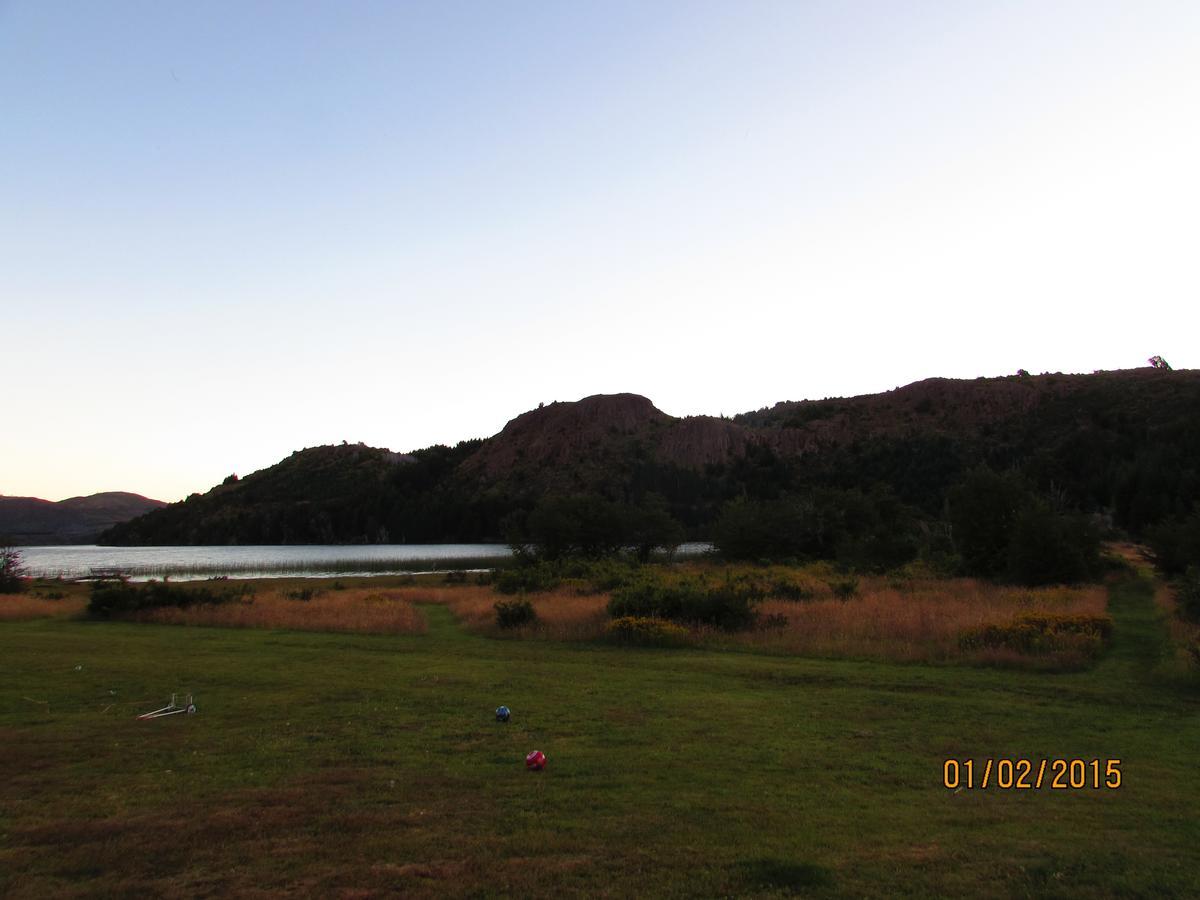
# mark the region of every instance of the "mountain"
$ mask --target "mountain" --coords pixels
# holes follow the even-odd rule
[[[83,497],[76,497],[56,502],[36,498],[0,496],[0,538],[20,545],[92,543],[107,529],[152,510],[167,506],[164,502],[125,492],[105,492]]]
[[[121,544],[396,542],[466,541],[501,538],[506,516],[530,509],[546,496],[594,495],[622,503],[639,503],[651,495],[659,497],[693,537],[703,537],[724,503],[741,496],[769,499],[783,493],[833,487],[889,492],[931,519],[940,515],[947,489],[977,465],[1018,470],[1058,505],[1102,514],[1131,531],[1189,512],[1200,498],[1200,371],[1172,371],[1151,368],[1086,375],[1043,374],[967,380],[929,379],[881,394],[788,402],[732,417],[673,417],[636,394],[595,395],[576,402],[553,403],[522,413],[491,438],[398,454],[357,444],[308,448],[273,466],[112,528],[102,539]]]

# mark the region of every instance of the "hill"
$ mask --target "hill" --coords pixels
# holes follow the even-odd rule
[[[593,495],[621,503],[638,503],[655,494],[694,537],[704,537],[723,504],[736,497],[770,499],[780,494],[826,487],[887,491],[930,517],[939,515],[947,490],[977,464],[1019,471],[1057,504],[1101,515],[1135,532],[1165,518],[1189,513],[1200,496],[1200,372],[1144,369],[1082,375],[1043,374],[969,380],[929,379],[877,395],[788,402],[733,417],[673,417],[636,394],[595,395],[576,402],[554,403],[520,414],[492,438],[400,454],[359,444],[301,450],[276,465],[113,528],[103,538],[114,543],[214,543],[417,542],[499,539],[506,516],[530,509],[546,496]]]
[[[88,496],[71,498],[56,502],[36,498],[0,496],[0,536],[19,545],[92,543],[103,532],[117,524],[139,516],[151,510],[167,506],[164,502],[125,492],[104,492]]]

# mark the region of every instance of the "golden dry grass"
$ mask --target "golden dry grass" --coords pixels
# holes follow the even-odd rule
[[[1008,624],[1022,614],[1036,613],[1056,615],[1104,614],[1108,597],[1104,586],[1039,588],[1035,589],[998,586],[972,579],[915,579],[901,584],[882,578],[862,578],[858,595],[844,601],[833,598],[832,592],[801,603],[769,599],[759,606],[762,616],[785,616],[787,625],[735,635],[732,639],[737,643],[809,655],[832,656],[862,656],[901,661],[939,661],[960,657],[959,636],[965,631],[988,624]]]
[[[512,598],[493,592],[489,587],[463,586],[455,588],[437,589],[425,592],[432,602],[445,603],[464,627],[474,632],[493,635],[504,634],[522,637],[539,637],[557,640],[585,640],[600,636],[607,621],[606,606],[609,598],[607,594],[582,595],[573,588],[564,588],[553,591],[527,595],[538,617],[538,625],[503,631],[496,626],[495,602]]]
[[[308,601],[289,598],[284,588],[269,588],[248,600],[209,605],[205,604],[183,608],[169,607],[137,613],[136,620],[163,624],[250,628],[273,628],[318,631],[390,634],[416,634],[426,632],[426,622],[413,604],[415,600],[423,600],[428,592],[420,589],[393,589],[375,590],[365,588],[318,592]]]
[[[779,580],[811,589],[813,597],[799,602],[770,596],[757,608],[762,618],[775,618],[775,626],[732,634],[706,629],[692,629],[690,640],[706,646],[735,646],[814,656],[865,657],[902,661],[945,661],[965,658],[958,641],[962,632],[989,624],[1005,625],[1024,613],[1103,615],[1107,604],[1104,587],[1030,589],[998,586],[971,579],[861,577],[858,594],[845,601],[835,598],[829,583],[836,578],[831,570],[814,565],[803,569],[747,569],[766,585]],[[263,587],[251,601],[154,610],[137,614],[137,620],[165,624],[391,634],[425,633],[426,623],[414,603],[444,603],[467,630],[492,636],[562,640],[593,640],[604,636],[608,593],[585,593],[575,584],[528,596],[538,616],[537,624],[508,631],[497,628],[494,603],[508,598],[483,585],[451,585],[392,587],[355,586],[344,590],[319,589],[308,602],[287,596],[303,585],[289,582]],[[51,602],[27,594],[0,596],[0,620],[79,615],[87,603],[81,596]],[[664,573],[665,578],[692,577],[706,572],[709,581],[724,579],[725,572],[695,564]],[[1196,628],[1169,616],[1178,647],[1194,643]],[[1009,651],[980,651],[969,657],[977,661],[1016,662],[1021,660],[984,658]],[[1168,590],[1159,590],[1159,603],[1167,612],[1174,609]]]
[[[1185,668],[1200,666],[1200,656],[1196,656],[1200,649],[1200,624],[1187,621],[1179,616],[1177,602],[1173,588],[1169,584],[1159,583],[1156,587],[1154,600],[1157,608],[1163,613],[1168,626],[1173,650],[1177,661]]]
[[[1104,586],[1028,588],[998,586],[971,579],[908,579],[900,581],[881,577],[860,579],[859,594],[847,600],[837,600],[828,584],[815,578],[807,579],[817,593],[813,599],[799,602],[768,597],[757,607],[761,616],[786,618],[786,625],[734,633],[692,628],[692,639],[702,645],[741,646],[771,651],[817,656],[866,657],[900,661],[942,661],[965,658],[958,641],[962,632],[988,624],[1007,624],[1024,614],[1038,613],[1055,615],[1104,614],[1108,600]],[[539,618],[536,625],[503,631],[496,626],[494,604],[506,598],[485,587],[465,587],[426,590],[428,601],[445,603],[464,626],[475,633],[567,640],[591,640],[603,636],[608,594],[581,594],[572,587],[528,596]],[[1016,654],[989,650],[970,654],[971,659],[990,662],[1019,662]]]
[[[20,594],[0,594],[0,621],[16,621],[52,617],[71,617],[80,615],[87,606],[86,598],[70,597],[58,600],[49,600],[26,593]]]

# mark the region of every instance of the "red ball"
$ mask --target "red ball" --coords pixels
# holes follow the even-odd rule
[[[546,761],[545,754],[539,750],[534,750],[527,755],[525,761],[527,769],[536,771],[540,771],[545,767]]]

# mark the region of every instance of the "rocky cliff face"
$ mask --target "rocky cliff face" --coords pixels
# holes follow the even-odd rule
[[[495,478],[517,469],[571,465],[594,456],[615,439],[645,435],[676,420],[654,407],[651,401],[641,395],[625,394],[594,395],[575,402],[556,402],[525,413],[509,421],[501,432],[487,441],[462,466],[465,475]]]

